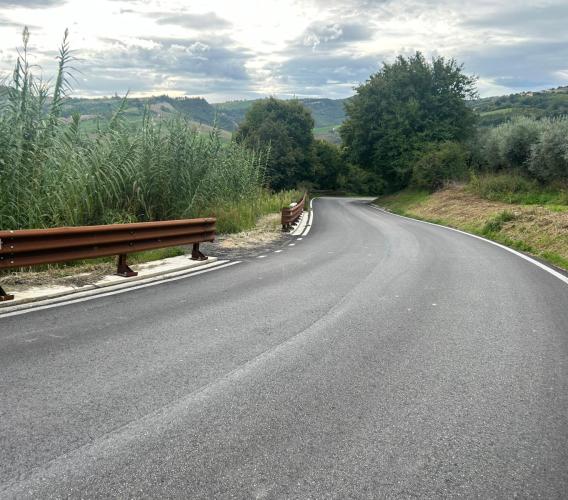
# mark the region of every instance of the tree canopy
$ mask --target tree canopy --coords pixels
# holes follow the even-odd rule
[[[475,124],[474,113],[466,104],[466,99],[475,97],[475,78],[465,75],[455,60],[438,57],[429,62],[418,52],[413,56],[406,58],[400,55],[393,64],[384,64],[381,70],[356,89],[356,95],[345,103],[347,118],[341,128],[341,134],[347,158],[351,162],[374,174],[384,181],[387,190],[391,191],[405,187],[410,180],[414,161],[418,154],[435,143],[450,141],[462,141],[470,135]]]
[[[298,182],[312,177],[313,163],[313,148],[314,140],[313,133],[314,121],[309,110],[296,100],[284,101],[270,97],[266,99],[255,102],[246,115],[245,119],[239,127],[235,137],[236,141],[253,148],[264,147],[270,147],[270,156],[267,174],[270,186],[275,189],[279,189],[295,187]]]

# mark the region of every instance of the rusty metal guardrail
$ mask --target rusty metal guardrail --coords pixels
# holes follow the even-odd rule
[[[216,218],[193,219],[92,226],[67,227],[44,229],[0,231],[0,270],[97,258],[118,255],[117,274],[126,277],[138,275],[127,265],[127,255],[134,252],[180,245],[193,244],[191,260],[204,260],[208,258],[199,251],[199,244],[203,242],[211,242],[215,240]],[[13,296],[7,294],[0,286],[0,301],[11,300]]]
[[[281,222],[283,230],[286,231],[290,229],[292,224],[296,222],[300,217],[303,213],[307,197],[307,193],[304,193],[303,197],[293,206],[287,207],[282,208],[281,218]]]

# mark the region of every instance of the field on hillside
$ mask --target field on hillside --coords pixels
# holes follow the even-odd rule
[[[537,92],[530,92],[477,99],[469,104],[479,115],[479,125],[483,127],[494,126],[519,116],[528,116],[536,118],[551,117],[555,117],[568,114],[568,87],[558,87],[560,88]]]
[[[222,103],[211,104],[202,98],[195,97],[173,98],[166,95],[148,98],[136,98],[126,97],[123,115],[126,121],[134,126],[141,122],[146,112],[157,119],[165,119],[180,115],[201,131],[208,132],[214,125],[221,129],[223,138],[229,140],[232,133],[244,119],[247,112],[256,100],[231,101]],[[70,121],[73,114],[80,114],[86,130],[93,131],[110,120],[123,99],[116,97],[91,99],[81,98],[66,99],[61,110],[61,115],[65,120]],[[315,121],[315,135],[324,138],[330,138],[330,142],[338,142],[338,134],[329,131],[337,128],[343,121],[345,117],[343,106],[344,100],[322,99],[299,99],[311,111]]]

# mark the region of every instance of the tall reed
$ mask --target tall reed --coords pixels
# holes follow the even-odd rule
[[[147,110],[141,124],[134,128],[124,118],[125,98],[108,124],[89,134],[82,131],[80,117],[76,114],[69,123],[60,118],[61,106],[71,89],[69,65],[73,59],[66,32],[58,57],[58,70],[52,88],[34,74],[28,56],[29,33],[26,27],[23,34],[23,47],[18,56],[11,80],[4,85],[0,102],[0,229],[12,229],[170,219],[213,214],[219,214],[233,219],[220,221],[222,227],[233,231],[247,228],[272,205],[257,201],[269,197],[264,180],[268,152],[249,150],[234,142],[222,146],[217,129],[205,137],[180,116],[166,121],[155,121]]]

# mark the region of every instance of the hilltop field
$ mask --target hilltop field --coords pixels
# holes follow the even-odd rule
[[[135,125],[142,120],[146,106],[154,117],[168,118],[178,113],[188,118],[202,134],[210,132],[215,124],[219,128],[222,140],[228,141],[256,100],[243,100],[212,103],[201,97],[191,97],[173,98],[166,95],[148,98],[126,98],[125,117]],[[491,127],[520,116],[527,116],[537,118],[562,116],[568,113],[568,86],[537,92],[527,92],[509,95],[476,99],[468,102],[472,109],[478,113],[478,124],[482,127]],[[339,127],[345,119],[344,104],[348,99],[304,98],[298,100],[310,110],[315,122],[314,137],[336,144],[340,144]],[[98,125],[107,122],[121,102],[122,98],[116,96],[101,98],[72,98],[67,100],[62,110],[62,116],[69,121],[74,113],[80,113],[82,125],[86,131],[95,131]]]
[[[166,95],[148,98],[125,98],[124,118],[133,126],[137,126],[142,120],[146,109],[154,118],[169,118],[179,114],[185,117],[202,133],[209,133],[216,124],[220,132],[222,140],[228,141],[233,133],[244,119],[247,112],[256,100],[231,101],[222,103],[211,104],[206,99],[199,97],[191,97],[173,98]],[[81,126],[86,132],[93,131],[110,120],[124,98],[116,97],[91,99],[85,98],[71,98],[66,100],[62,108],[62,118],[70,123],[73,114],[81,114]],[[310,110],[315,122],[314,136],[334,143],[340,143],[338,128],[345,118],[345,114],[343,106],[344,100],[307,98],[298,100]]]

